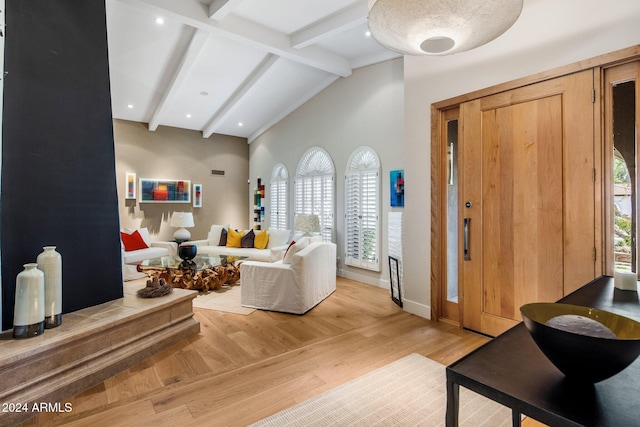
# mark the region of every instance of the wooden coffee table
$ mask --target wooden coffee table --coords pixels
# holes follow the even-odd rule
[[[237,282],[240,277],[239,261],[248,258],[244,256],[218,255],[204,255],[197,255],[193,260],[184,261],[177,256],[173,255],[146,260],[137,265],[137,270],[146,274],[151,278],[162,278],[173,287],[203,291],[218,289],[223,285]]]
[[[516,326],[446,368],[447,394],[446,426],[458,426],[459,386],[463,386],[512,409],[512,424],[519,427],[522,413],[550,426],[640,426],[640,358],[617,375],[596,384],[578,384],[568,380],[541,352],[522,323]],[[564,303],[594,307],[628,317],[640,321],[640,305],[637,292],[614,289],[613,277],[603,276],[591,282],[559,301]]]

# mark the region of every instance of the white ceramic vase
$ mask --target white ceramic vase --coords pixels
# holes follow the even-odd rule
[[[17,275],[16,282],[13,336],[18,339],[38,336],[44,333],[45,321],[44,273],[38,269],[36,263],[23,264],[25,269]]]
[[[62,256],[55,250],[57,246],[45,246],[43,252],[38,255],[37,259],[38,269],[44,272],[45,288],[45,327],[48,329],[59,326],[62,322]]]

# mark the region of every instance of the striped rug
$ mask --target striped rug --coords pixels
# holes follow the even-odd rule
[[[445,366],[417,354],[412,354],[269,417],[253,425],[257,427],[268,426],[278,427],[291,426],[385,426],[445,426],[446,392]],[[460,426],[482,426],[491,427],[511,425],[511,410],[460,386]]]

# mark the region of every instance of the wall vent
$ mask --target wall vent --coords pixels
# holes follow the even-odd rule
[[[211,170],[211,174],[214,175],[221,175],[221,176],[225,175],[225,171],[223,170]]]

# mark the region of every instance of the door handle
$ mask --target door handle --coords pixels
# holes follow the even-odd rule
[[[464,246],[463,250],[464,254],[464,259],[465,261],[469,261],[471,260],[470,256],[469,241],[469,231],[471,218],[464,218],[463,234]]]

